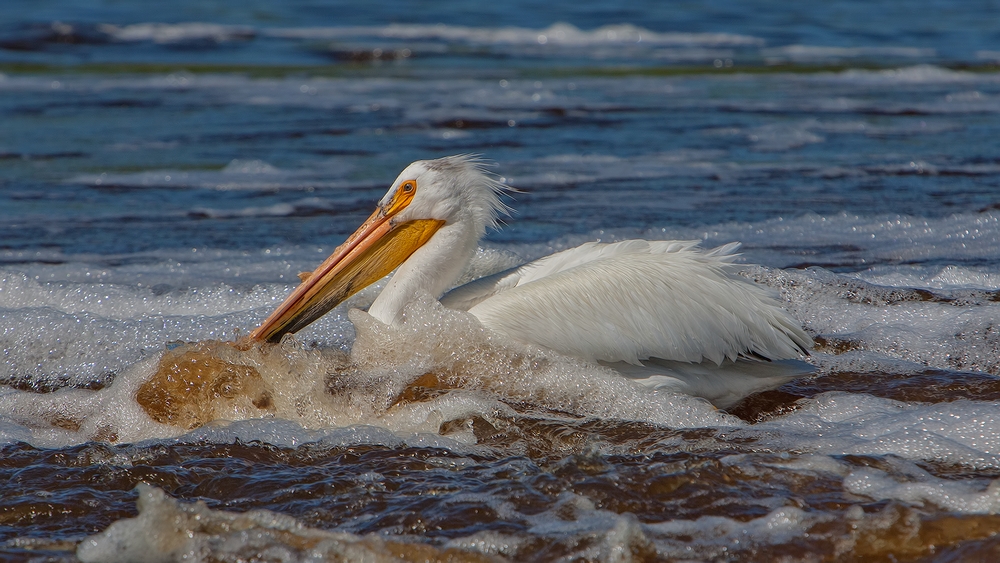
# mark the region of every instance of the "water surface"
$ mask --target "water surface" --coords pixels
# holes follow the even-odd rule
[[[498,560],[959,560],[996,558],[1000,465],[1000,163],[994,146],[1000,132],[997,9],[992,3],[829,3],[775,8],[768,3],[632,4],[624,9],[602,2],[481,4],[212,3],[179,1],[158,7],[89,1],[15,6],[0,13],[0,335],[4,349],[0,396],[0,548],[10,560],[113,560],[159,553],[202,560],[344,558]],[[773,288],[816,340],[815,375],[753,396],[724,413],[697,399],[640,389],[604,370],[490,336],[469,317],[420,301],[397,330],[379,327],[361,312],[379,288],[364,291],[281,347],[240,353],[224,344],[256,326],[314,266],[363,221],[399,171],[413,160],[461,153],[482,154],[517,192],[505,227],[488,235],[474,265],[482,273],[596,239],[695,239],[709,247],[742,240],[746,276]],[[243,376],[200,389],[210,398],[198,413],[165,411],[153,419],[135,399],[165,353],[188,349],[184,341]]]

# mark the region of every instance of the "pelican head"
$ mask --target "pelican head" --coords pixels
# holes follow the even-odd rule
[[[370,217],[312,273],[299,274],[302,282],[292,293],[249,337],[258,341],[278,341],[284,334],[300,330],[357,292],[385,276],[402,264],[399,271],[373,305],[370,312],[385,322],[392,322],[404,303],[422,289],[438,297],[455,282],[474,253],[479,240],[488,227],[496,227],[500,214],[507,214],[510,210],[501,200],[501,195],[508,189],[487,171],[484,162],[473,156],[457,155],[439,159],[415,162],[406,167],[393,183]]]

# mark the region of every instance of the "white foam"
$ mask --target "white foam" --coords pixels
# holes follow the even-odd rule
[[[276,174],[281,172],[279,169],[264,161],[257,159],[234,159],[222,169],[222,173],[239,174]]]
[[[912,460],[932,460],[978,468],[1000,468],[1000,404],[992,402],[958,401],[926,405],[911,404],[860,394],[831,392],[822,394],[804,402],[797,411],[742,431],[749,433],[778,431],[763,440],[774,438],[781,448],[830,455],[893,455]]]
[[[1000,339],[992,327],[1000,312],[1000,305],[991,293],[972,291],[942,292],[936,295],[905,288],[870,284],[853,276],[839,275],[817,268],[801,271],[782,271],[750,270],[751,277],[779,288],[787,299],[790,311],[811,330],[829,340],[847,342],[855,351],[879,354],[882,358],[917,364],[909,369],[928,367],[1000,374]],[[831,371],[850,370],[849,366],[840,364],[859,360],[854,353],[837,355],[815,355],[814,362]]]
[[[196,41],[210,41],[216,43],[224,43],[232,41],[240,41],[252,39],[256,34],[254,28],[243,26],[223,25],[211,23],[192,22],[175,24],[159,23],[141,23],[122,26],[110,24],[101,24],[97,29],[117,41],[126,42],[136,42],[149,41],[161,44],[169,44],[184,43]]]
[[[749,260],[781,267],[816,260],[839,265],[863,267],[867,264],[923,263],[932,261],[944,263],[983,262],[988,263],[1000,257],[1000,212],[988,211],[981,213],[962,213],[941,217],[917,217],[895,214],[862,215],[845,213],[822,215],[807,213],[793,217],[779,217],[756,223],[734,223],[714,226],[699,233],[712,244],[738,240],[743,242]],[[780,241],[797,241],[790,247]],[[646,236],[656,236],[654,231]]]
[[[988,82],[997,82],[997,76],[985,76],[976,73],[946,69],[941,67],[930,65],[915,65],[896,69],[870,70],[852,69],[837,73],[823,74],[812,77],[814,81],[827,81],[882,86],[909,84],[938,84]]]
[[[154,423],[135,400],[137,388],[144,382],[143,375],[151,373],[155,366],[155,357],[135,364],[117,377],[111,386],[100,391],[66,388],[43,394],[5,389],[0,395],[0,411],[2,418],[20,425],[31,434],[27,440],[22,433],[19,440],[41,447],[59,448],[91,440],[118,442],[132,442],[154,438],[174,437],[184,433],[179,428]]]
[[[288,38],[311,39],[340,39],[352,37],[376,37],[412,40],[433,40],[469,43],[483,45],[554,45],[580,47],[597,45],[642,43],[657,45],[710,46],[761,46],[765,42],[757,37],[727,33],[682,33],[656,32],[629,24],[613,24],[586,31],[566,23],[556,23],[547,28],[535,29],[514,27],[492,28],[457,26],[441,24],[394,24],[378,27],[273,28],[261,31],[265,35]]]
[[[137,487],[139,516],[116,521],[104,531],[84,540],[79,544],[76,554],[81,561],[106,563],[139,561],[164,562],[183,560],[198,560],[211,553],[212,558],[242,560],[263,557],[284,561],[316,559],[362,561],[388,560],[391,552],[385,546],[394,541],[373,536],[364,537],[346,533],[330,532],[304,526],[292,517],[265,510],[254,510],[238,513],[209,509],[204,502],[180,503],[164,494],[161,490],[142,484]]]
[[[813,120],[809,120],[804,123],[793,123],[769,124],[756,127],[747,131],[746,136],[757,150],[782,151],[801,147],[806,145],[824,142],[825,138],[813,132],[819,129],[819,124]]]
[[[328,175],[317,170],[282,171],[261,161],[234,161],[218,171],[154,170],[135,173],[102,173],[77,175],[66,179],[67,183],[83,184],[95,186],[118,186],[173,189],[211,189],[223,191],[256,190],[313,190],[319,188],[337,188],[358,185],[347,181],[341,175],[342,171],[330,171]],[[131,211],[129,216],[140,216],[144,213],[160,216],[152,210],[143,212]],[[313,202],[318,202],[321,209],[327,209],[330,205],[313,197]],[[289,209],[294,209],[294,205],[289,204]]]
[[[546,538],[550,541],[560,541],[574,546],[573,560],[624,562],[634,560],[635,555],[644,552],[652,555],[656,550],[636,516],[629,513],[617,514],[609,511],[596,509],[593,503],[585,497],[565,492],[554,508],[528,519],[532,524],[529,532]],[[591,541],[580,541],[583,537]]]
[[[946,290],[978,289],[990,291],[1000,289],[1000,272],[994,267],[946,265],[942,266],[914,266],[903,269],[891,266],[877,266],[856,274],[858,278],[877,285],[892,287],[904,287]]]
[[[877,500],[897,500],[919,506],[929,504],[950,512],[964,513],[993,514],[1000,512],[1000,480],[990,481],[984,488],[977,483],[964,480],[959,481],[940,478],[924,473],[911,480],[897,480],[884,471],[872,468],[861,468],[849,474],[844,480],[844,486],[847,491]]]
[[[65,380],[71,384],[104,379],[123,370],[148,354],[160,351],[166,342],[233,338],[238,330],[245,330],[275,302],[281,298],[287,286],[258,287],[248,291],[225,284],[176,290],[166,289],[158,295],[149,288],[132,284],[69,282],[39,282],[20,272],[6,273],[0,282],[0,339],[5,350],[18,350],[15,355],[4,355],[5,376],[15,379],[27,378],[37,382]]]
[[[714,136],[733,136],[745,138],[755,150],[784,151],[795,149],[811,144],[823,143],[831,135],[858,134],[877,137],[901,135],[909,136],[941,133],[961,129],[958,125],[947,122],[932,122],[922,121],[916,124],[875,125],[864,121],[846,120],[821,120],[811,118],[795,121],[789,121],[748,128],[732,127],[703,130],[704,134]],[[805,164],[799,166],[799,171],[808,175],[826,177],[863,176],[869,173],[922,174],[956,173],[969,174],[988,174],[995,169],[1000,171],[1000,166],[987,164],[965,165],[950,164],[941,166],[927,163],[915,164],[908,161],[904,163],[862,167],[844,168]],[[753,170],[752,166],[736,166],[726,171],[730,174],[748,173]],[[825,108],[840,112],[846,109],[839,100],[836,108]],[[767,108],[777,110],[773,102],[763,102]],[[774,164],[769,164],[773,169],[778,167]]]
[[[745,549],[752,549],[754,545],[782,544],[801,536],[817,523],[831,520],[833,515],[807,512],[796,507],[785,506],[772,510],[769,514],[745,522],[721,516],[704,516],[694,520],[676,520],[644,525],[650,535],[657,540],[657,547],[671,558],[713,558],[723,557],[731,550],[738,553]],[[698,538],[693,543],[690,538]]]
[[[519,548],[528,542],[527,539],[491,531],[481,531],[465,537],[451,539],[444,545],[448,548],[455,548],[490,555],[503,556],[512,559],[518,552]]]

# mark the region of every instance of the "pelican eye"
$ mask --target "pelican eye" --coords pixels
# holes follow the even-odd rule
[[[417,186],[415,180],[407,180],[401,184],[393,195],[391,201],[387,204],[386,214],[393,215],[399,212],[408,206],[415,196]]]

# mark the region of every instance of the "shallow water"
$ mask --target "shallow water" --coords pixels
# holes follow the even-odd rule
[[[129,560],[160,553],[164,560],[481,560],[956,561],[1000,557],[1000,331],[1000,163],[994,147],[1000,128],[1000,80],[992,4],[949,9],[928,1],[901,13],[893,4],[836,2],[777,10],[763,2],[617,8],[597,2],[504,5],[382,3],[379,8],[178,2],[154,8],[88,1],[6,9],[0,15],[0,265],[0,550],[6,560]],[[501,339],[469,317],[426,300],[413,304],[402,327],[384,328],[361,311],[378,293],[373,286],[280,346],[239,349],[228,344],[255,327],[368,213],[398,172],[412,160],[459,153],[481,153],[518,192],[510,202],[517,212],[485,240],[468,278],[591,240],[694,239],[709,247],[742,240],[745,276],[773,288],[816,340],[815,375],[751,396],[724,413],[699,399],[643,389],[602,368]],[[144,386],[159,370],[180,383],[174,396]]]

